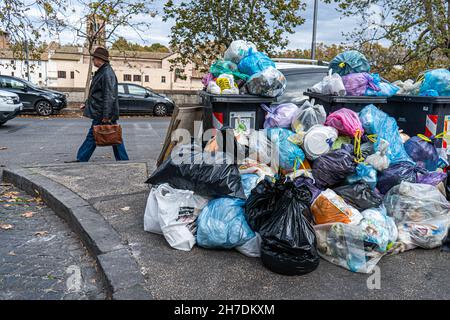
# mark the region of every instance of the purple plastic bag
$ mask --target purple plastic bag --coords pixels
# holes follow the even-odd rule
[[[333,127],[338,130],[339,133],[350,137],[355,137],[359,131],[361,137],[363,135],[364,131],[360,120],[356,112],[346,108],[342,108],[330,114],[327,118],[325,125]]]
[[[447,176],[447,174],[443,172],[430,172],[422,175],[418,175],[416,182],[418,183],[431,185],[436,186],[443,181]]]
[[[291,124],[294,117],[299,108],[295,104],[291,103],[284,103],[286,104],[281,104],[277,106],[273,106],[269,107],[263,104],[261,108],[267,112],[265,119],[264,125],[264,129],[271,128],[291,128]]]
[[[213,80],[214,78],[214,77],[212,73],[208,73],[204,75],[202,79],[202,84],[206,87],[208,86],[209,82]]]
[[[332,187],[345,180],[347,176],[355,173],[357,164],[354,160],[354,156],[344,149],[337,149],[321,156],[315,160],[312,167],[312,171],[316,186],[320,188]]]
[[[370,74],[363,72],[365,73],[353,73],[342,76],[342,79],[348,96],[364,96],[367,89],[369,88],[375,91],[380,91],[380,89],[375,83],[373,78]]]
[[[417,164],[417,165],[426,169],[429,171],[436,171],[438,167],[439,159],[439,155],[437,150],[434,144],[436,139],[432,136],[430,142],[423,139],[418,136],[414,136],[406,141],[404,145],[405,149],[408,154]]]
[[[314,201],[320,194],[323,190],[319,189],[316,185],[315,186],[312,179],[304,176],[300,176],[296,178],[295,177],[294,183],[296,187],[304,186],[311,192],[312,196],[310,203],[311,205]]]
[[[426,174],[428,172],[426,170],[413,164],[409,162],[400,162],[390,166],[390,167],[381,172],[378,176],[377,188],[382,194],[386,194],[391,188],[399,184],[403,181],[405,181],[413,183],[417,183],[418,173]]]

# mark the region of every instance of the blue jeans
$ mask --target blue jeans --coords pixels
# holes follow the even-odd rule
[[[85,140],[79,149],[77,155],[77,160],[81,162],[88,162],[96,148],[96,145],[93,133],[93,126],[102,124],[101,121],[93,120],[92,125],[89,130],[87,136]],[[124,161],[129,160],[125,147],[123,142],[122,144],[113,146],[113,150],[116,161]]]

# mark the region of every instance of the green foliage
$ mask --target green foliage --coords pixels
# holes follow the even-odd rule
[[[299,0],[268,0],[264,1],[252,0],[215,0],[209,1],[201,0],[181,1],[176,3],[170,0],[164,6],[164,20],[173,19],[175,23],[171,30],[171,39],[170,43],[172,50],[178,52],[179,56],[172,60],[173,65],[184,65],[192,60],[197,68],[205,71],[207,66],[215,59],[221,55],[229,44],[234,40],[241,39],[254,42],[260,50],[270,54],[278,48],[284,49],[288,43],[286,34],[293,33],[296,27],[304,23],[304,19],[300,15],[301,11],[305,9],[305,4]]]
[[[149,46],[146,45],[144,46],[128,41],[123,37],[119,37],[119,38],[115,40],[112,44],[111,49],[122,51],[128,51],[149,52],[159,52],[166,53],[170,52],[169,48],[159,43],[154,43]]]
[[[450,55],[450,1],[446,0],[324,0],[328,3],[335,2],[339,3],[339,11],[346,16],[353,16],[360,17],[361,23],[353,32],[347,35],[349,39],[356,43],[358,47],[377,42],[381,40],[386,40],[391,43],[393,48],[401,48],[400,52],[396,52],[400,64],[404,65],[410,62],[424,59],[431,61],[437,56],[446,57],[448,66]]]

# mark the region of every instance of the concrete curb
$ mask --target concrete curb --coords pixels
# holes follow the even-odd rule
[[[3,169],[3,180],[36,197],[38,196],[59,216],[67,222],[69,226],[79,237],[90,253],[95,259],[104,280],[108,298],[124,300],[152,300],[151,294],[145,290],[143,284],[145,280],[139,270],[138,265],[122,242],[119,235],[99,212],[95,210],[88,202],[64,186],[48,178],[22,167],[9,167]]]

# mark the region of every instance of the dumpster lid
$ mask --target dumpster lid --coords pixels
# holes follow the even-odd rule
[[[411,95],[395,95],[391,97],[390,96],[389,100],[398,102],[401,101],[415,103],[450,103],[450,96],[440,96],[434,97]]]
[[[276,98],[256,96],[256,95],[245,94],[233,95],[222,95],[212,94],[202,90],[199,91],[199,95],[210,100],[212,102],[217,102],[240,103],[271,103],[276,101]]]
[[[369,104],[382,103],[387,103],[387,97],[371,96],[334,96],[311,92],[304,92],[304,96],[305,95],[309,97],[324,101],[328,103],[359,103],[357,104],[365,103]]]

